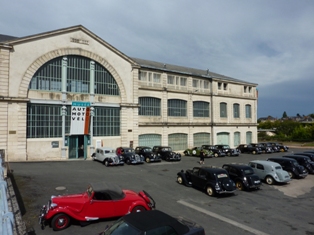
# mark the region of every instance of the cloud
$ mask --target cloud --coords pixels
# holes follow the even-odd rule
[[[312,0],[297,1],[293,0],[243,0],[239,1],[229,0],[216,1],[212,0],[201,0],[197,1],[183,0],[178,1],[164,0],[157,1],[137,0],[128,1],[116,0],[96,0],[89,2],[68,0],[44,1],[29,1],[11,0],[2,5],[0,9],[0,33],[15,36],[25,36],[81,24],[128,56],[185,66],[203,69],[250,82],[259,84],[261,104],[260,115],[271,115],[277,109],[271,105],[281,101],[281,107],[290,102],[290,96],[295,96],[295,102],[300,102],[294,108],[300,108],[304,102],[298,96],[288,92],[295,91],[303,96],[307,94],[309,86],[303,85],[313,80],[314,42],[314,5]],[[263,106],[263,100],[268,100],[270,96],[274,100],[267,105]],[[304,110],[310,112],[310,106]]]

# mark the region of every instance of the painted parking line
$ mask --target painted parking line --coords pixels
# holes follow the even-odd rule
[[[252,234],[261,235],[270,235],[268,234],[263,232],[247,226],[239,223],[227,218],[202,208],[189,203],[182,200],[176,201],[181,204],[196,210],[210,216],[225,222],[235,226],[252,233]]]

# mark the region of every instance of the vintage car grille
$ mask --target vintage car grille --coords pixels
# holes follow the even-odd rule
[[[140,156],[139,155],[135,155],[135,160],[137,161],[141,161]]]
[[[117,164],[119,163],[119,158],[120,157],[116,156],[113,158],[113,162]]]

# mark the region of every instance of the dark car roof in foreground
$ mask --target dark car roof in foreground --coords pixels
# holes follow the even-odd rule
[[[217,173],[226,172],[226,170],[222,168],[218,167],[193,167],[196,168],[203,169],[207,171],[214,172],[212,173]]]
[[[189,228],[185,225],[181,224],[178,220],[165,213],[158,210],[153,210],[151,211],[145,211],[137,213],[133,213],[126,215],[123,217],[124,221],[125,221],[137,228],[143,231],[145,231],[162,226],[168,225],[169,226],[176,230],[177,234],[181,235],[186,233],[189,232]]]

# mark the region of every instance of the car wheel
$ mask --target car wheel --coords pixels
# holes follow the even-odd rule
[[[242,191],[244,189],[243,184],[241,181],[237,181],[236,184],[237,189],[241,190]]]
[[[293,172],[288,171],[288,173],[291,179],[295,178],[295,176]]]
[[[136,206],[132,209],[132,213],[146,211],[146,209],[142,206]]]
[[[212,187],[208,186],[206,189],[206,191],[209,196],[213,196],[214,195],[214,191]]]
[[[56,215],[55,215],[52,220],[51,225],[54,231],[57,231],[62,230],[68,227],[70,223],[70,217],[65,214],[61,213]]]
[[[214,153],[214,157],[218,158],[217,157],[220,155],[218,153]]]
[[[274,184],[274,180],[271,176],[267,176],[265,179],[266,183],[270,185]]]
[[[183,178],[180,176],[177,177],[177,181],[179,184],[183,184]]]
[[[107,160],[105,160],[104,163],[104,164],[107,168],[109,164]]]
[[[254,154],[255,156],[256,152],[255,149],[254,151],[253,149],[252,154]]]

